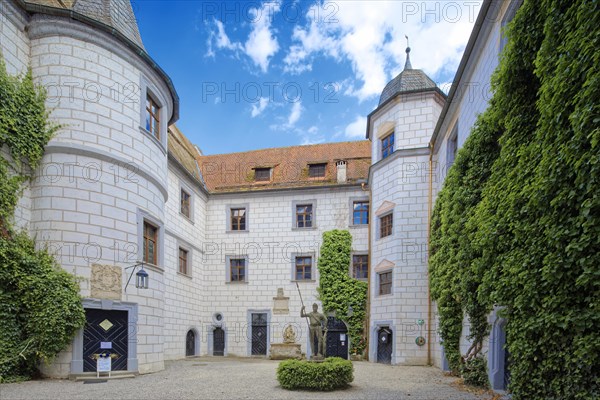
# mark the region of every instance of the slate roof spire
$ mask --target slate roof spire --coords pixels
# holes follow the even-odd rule
[[[409,39],[407,35],[405,35],[407,42],[406,54],[407,54],[405,63],[404,70],[411,70],[412,68],[412,67],[410,59],[410,53],[411,49],[409,45]]]

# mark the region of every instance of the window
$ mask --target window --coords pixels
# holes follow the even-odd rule
[[[312,204],[300,204],[296,206],[296,228],[311,228],[313,225],[313,208]]]
[[[353,201],[353,214],[352,225],[364,225],[369,223],[369,201]]]
[[[391,213],[380,217],[380,238],[383,238],[392,235],[393,227],[393,214]]]
[[[390,271],[381,273],[378,274],[379,286],[379,295],[384,295],[391,294],[392,290],[392,273],[393,272]]]
[[[255,168],[255,172],[254,179],[256,181],[270,181],[271,179],[271,168]]]
[[[246,208],[231,208],[230,211],[231,227],[231,231],[246,231]]]
[[[153,134],[156,138],[156,139],[160,140],[160,115],[159,117],[160,108],[150,95],[147,95],[146,102],[146,116],[145,120],[146,126],[146,130]]]
[[[246,259],[242,258],[241,259],[237,258],[229,259],[230,277],[230,282],[246,282]]]
[[[146,221],[144,221],[143,230],[143,260],[144,262],[156,265],[158,258],[158,250],[157,246],[158,240],[158,228]]]
[[[180,206],[180,212],[185,216],[188,218],[191,218],[191,195],[183,189],[181,189]]]
[[[382,159],[384,159],[393,153],[394,149],[394,132],[392,132],[392,133],[385,137],[381,140],[382,155]]]
[[[447,143],[446,160],[446,168],[449,169],[453,164],[456,157],[458,147],[458,143],[457,139],[458,137],[457,126],[455,126],[449,138]]]
[[[312,280],[312,256],[296,256],[295,259],[295,280]]]
[[[179,272],[183,274],[188,275],[188,251],[180,247],[179,248]]]
[[[368,279],[368,255],[353,255],[352,262],[352,274],[353,278],[357,279],[364,280]]]
[[[326,173],[326,168],[327,164],[325,163],[320,163],[318,164],[310,164],[309,167],[309,177],[312,178],[318,178],[325,177]]]

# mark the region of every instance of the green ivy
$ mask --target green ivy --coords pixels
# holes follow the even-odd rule
[[[79,293],[79,286],[74,277],[60,268],[46,249],[36,251],[34,242],[25,232],[16,232],[12,225],[13,216],[24,184],[38,166],[44,153],[44,147],[60,126],[49,122],[45,106],[46,92],[41,88],[34,85],[30,71],[23,76],[12,76],[7,73],[4,62],[0,56],[0,147],[3,152],[0,158],[0,305],[0,382],[12,381],[27,378],[34,374],[39,363],[51,360],[55,355],[68,346],[77,330],[83,326],[85,317]]]
[[[474,345],[488,334],[485,317],[494,305],[500,305],[505,318],[511,377],[509,388],[515,399],[591,399],[600,397],[600,207],[600,52],[600,16],[598,0],[525,0],[507,30],[508,42],[500,64],[493,78],[493,98],[459,153],[436,202],[432,223],[430,268],[432,293],[438,304],[443,344],[453,369],[477,382],[485,363],[477,361],[477,353],[461,355],[458,347],[461,329],[455,326],[465,314],[476,329],[471,335]]]
[[[346,230],[333,230],[324,233],[318,264],[320,279],[318,291],[325,312],[335,312],[337,318],[344,320],[348,326],[348,331],[350,338],[350,353],[362,355],[366,347],[365,330],[367,291],[367,282],[353,279],[350,275],[352,235]],[[348,316],[348,308],[352,306],[353,314]]]

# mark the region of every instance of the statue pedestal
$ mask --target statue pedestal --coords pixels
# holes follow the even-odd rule
[[[294,343],[272,343],[270,346],[270,359],[274,360],[297,359],[302,359],[303,357],[301,351],[301,345]]]

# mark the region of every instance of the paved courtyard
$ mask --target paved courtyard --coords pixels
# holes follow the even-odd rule
[[[351,387],[345,390],[326,393],[314,392],[291,392],[280,388],[274,376],[278,362],[260,359],[211,358],[193,358],[174,362],[168,362],[164,371],[157,373],[139,376],[133,379],[122,379],[99,383],[87,383],[64,380],[44,380],[0,385],[0,399],[219,399],[395,399],[429,400],[474,399],[490,399],[489,395],[478,395],[460,390],[454,378],[445,376],[440,370],[430,367],[411,367],[387,366],[363,362],[355,362],[355,379]]]

